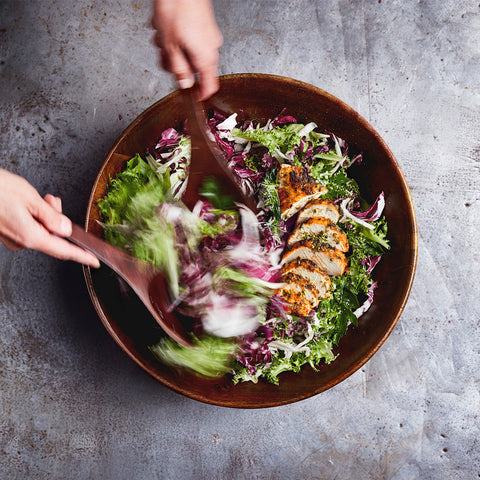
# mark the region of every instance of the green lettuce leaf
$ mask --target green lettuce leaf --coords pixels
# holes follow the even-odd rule
[[[207,335],[201,338],[194,337],[192,346],[186,347],[179,344],[168,337],[164,338],[158,343],[150,348],[152,352],[159,360],[168,365],[179,368],[186,368],[200,375],[211,377],[219,377],[229,373],[232,369],[232,356],[236,348],[235,344],[230,341],[210,335]]]
[[[112,179],[105,195],[98,203],[100,215],[104,224],[104,234],[107,241],[138,258],[152,263],[164,271],[174,292],[178,290],[178,276],[177,257],[175,247],[174,227],[155,213],[159,204],[171,199],[170,194],[170,180],[168,171],[158,172],[137,154],[127,162],[125,169]]]
[[[274,156],[276,148],[284,154],[300,144],[302,137],[299,133],[305,125],[301,124],[290,124],[277,127],[271,130],[266,131],[258,127],[252,130],[247,130],[243,131],[237,128],[232,129],[232,136],[242,138],[259,143],[267,148],[270,155]],[[325,136],[316,132],[312,131],[306,135],[306,141],[311,143],[315,147],[325,142]]]

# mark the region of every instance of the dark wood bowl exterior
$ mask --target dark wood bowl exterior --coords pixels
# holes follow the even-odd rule
[[[238,74],[220,77],[220,91],[205,106],[221,106],[228,113],[238,112],[243,117],[263,122],[279,113],[284,108],[300,122],[314,121],[323,130],[332,132],[344,139],[352,149],[363,153],[364,163],[350,172],[356,179],[366,200],[373,202],[381,190],[385,192],[386,205],[384,212],[388,223],[391,248],[373,272],[378,284],[373,305],[360,319],[358,327],[351,327],[336,350],[339,356],[332,364],[320,366],[317,372],[307,366],[299,374],[281,373],[279,387],[264,382],[233,385],[228,376],[217,379],[206,379],[187,372],[179,372],[158,362],[149,351],[148,346],[154,343],[163,335],[140,301],[132,296],[126,297],[120,293],[117,280],[105,266],[97,271],[84,268],[87,286],[98,315],[106,328],[117,343],[131,358],[156,379],[176,392],[206,403],[237,408],[259,408],[277,406],[305,399],[333,387],[359,369],[381,346],[396,324],[405,306],[413,282],[417,258],[417,230],[413,202],[403,174],[391,151],[371,125],[350,107],[325,91],[299,81],[277,76],[258,74]],[[181,124],[183,117],[179,92],[174,92],[153,105],[138,117],[123,133],[112,148],[99,172],[90,197],[85,228],[101,236],[97,201],[104,195],[109,179],[122,169],[126,158],[153,146],[163,129]]]

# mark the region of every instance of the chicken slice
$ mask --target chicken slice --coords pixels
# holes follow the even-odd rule
[[[287,249],[282,259],[284,264],[297,259],[306,259],[310,260],[319,266],[325,274],[333,276],[341,276],[345,271],[348,262],[343,252],[332,248],[324,248],[324,246],[319,245],[312,241],[308,240],[302,240],[295,243]]]
[[[291,272],[301,276],[309,280],[315,287],[318,292],[318,296],[322,299],[328,298],[330,294],[331,284],[330,277],[322,271],[320,267],[310,260],[298,258],[285,264],[282,268],[282,274],[286,275]]]
[[[293,272],[289,272],[282,276],[282,280],[285,284],[276,292],[284,301],[287,304],[285,309],[287,313],[300,316],[307,316],[312,310],[318,306],[320,298],[319,293],[314,284],[304,277]]]
[[[340,217],[338,209],[330,200],[322,199],[317,199],[308,203],[299,213],[297,220],[298,224],[302,223],[311,218],[323,217],[329,219],[332,223],[336,224]]]
[[[288,284],[296,284],[302,287],[302,294],[307,300],[311,304],[311,308],[316,308],[319,303],[319,293],[315,285],[308,279],[294,272],[289,272],[282,276],[282,281]]]
[[[285,301],[284,309],[287,314],[295,315],[300,316],[308,316],[312,309],[312,305],[303,294],[302,287],[297,284],[293,283],[291,284],[287,284],[275,292]]]
[[[310,240],[316,244],[329,246],[346,253],[349,249],[349,243],[346,234],[340,230],[340,228],[332,224],[328,219],[321,217],[316,218],[311,218],[298,225],[289,237],[288,242],[288,246],[292,245],[296,242],[302,240]]]
[[[299,166],[293,166],[286,164],[282,164],[279,170],[277,178],[278,180],[278,191],[280,203],[281,215],[282,219],[286,220],[304,207],[309,202],[319,197],[327,191],[326,187],[317,182],[308,173],[306,169]]]

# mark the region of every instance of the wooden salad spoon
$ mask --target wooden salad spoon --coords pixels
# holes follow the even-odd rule
[[[168,305],[169,291],[164,275],[153,264],[140,260],[129,255],[89,232],[84,231],[80,226],[72,224],[72,235],[68,239],[73,243],[91,252],[102,262],[109,267],[124,280],[134,291],[147,308],[157,322],[165,332],[169,336],[177,342],[185,346],[191,345],[188,335],[182,323]]]
[[[232,170],[228,166],[224,154],[218,145],[211,137],[206,117],[202,105],[197,99],[195,86],[182,91],[183,100],[187,122],[187,131],[191,139],[191,156],[188,174],[187,186],[181,198],[188,208],[192,209],[200,197],[200,190],[204,181],[209,178],[215,178],[222,189],[222,193],[231,196],[234,201],[245,205],[257,214],[258,208],[253,196],[248,196],[242,189]]]

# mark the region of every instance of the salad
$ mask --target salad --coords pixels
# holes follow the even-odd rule
[[[284,112],[262,124],[249,121],[237,122],[237,114],[226,117],[214,110],[209,117],[211,132],[244,189],[256,198],[260,210],[257,215],[243,205],[233,205],[229,196],[224,194],[214,178],[207,179],[202,186],[198,202],[191,212],[180,201],[187,181],[190,152],[188,125],[163,131],[157,143],[142,156],[138,154],[128,161],[124,170],[113,179],[99,205],[106,240],[133,255],[156,265],[165,272],[172,295],[172,310],[194,320],[191,347],[183,347],[167,337],[149,348],[162,362],[212,377],[230,374],[234,383],[264,380],[279,385],[279,374],[286,371],[299,372],[306,363],[313,368],[336,360],[334,350],[350,325],[357,325],[358,319],[371,305],[377,284],[371,273],[389,247],[386,219],[381,215],[386,201],[382,192],[371,206],[366,203],[355,180],[348,176],[348,168],[363,161],[361,154],[351,155],[346,143],[332,132],[321,132],[314,122],[303,124]]]

